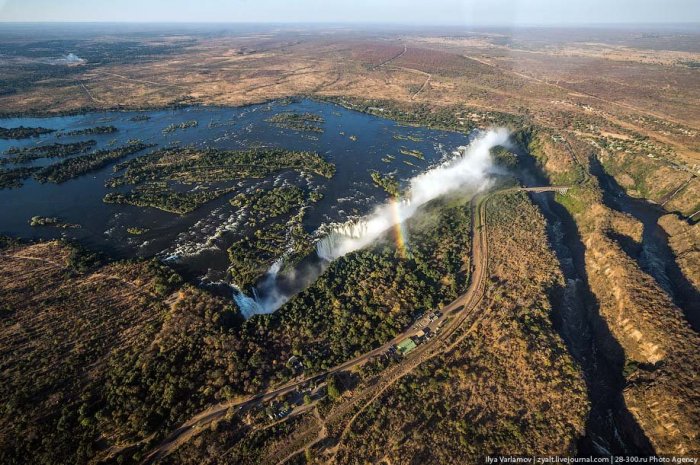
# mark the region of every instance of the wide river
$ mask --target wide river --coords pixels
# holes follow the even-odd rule
[[[105,188],[105,181],[114,175],[112,165],[61,184],[43,183],[28,179],[21,188],[0,190],[0,234],[29,239],[45,239],[65,236],[115,257],[157,257],[170,260],[190,278],[223,279],[228,263],[226,248],[246,232],[238,225],[239,213],[227,200],[251,187],[302,183],[323,193],[323,199],[311,207],[305,217],[305,228],[312,234],[324,223],[343,222],[353,216],[365,214],[386,198],[386,194],[372,183],[369,171],[392,172],[400,179],[407,179],[448,157],[456,149],[469,143],[469,137],[465,134],[404,126],[392,121],[311,100],[281,101],[245,107],[197,107],[139,112],[97,112],[78,115],[42,118],[0,118],[0,126],[9,128],[20,126],[52,128],[58,131],[39,137],[21,140],[0,140],[0,157],[10,148],[95,139],[98,143],[96,149],[122,145],[132,138],[156,144],[158,148],[173,145],[238,149],[260,146],[312,151],[317,152],[336,165],[336,174],[331,180],[288,172],[264,179],[230,183],[237,191],[213,201],[187,215],[178,215],[156,209],[103,203],[102,198],[113,189]],[[312,113],[323,117],[323,133],[283,129],[265,120],[282,111]],[[79,224],[78,230],[30,226],[29,221],[34,215],[60,218],[65,222]],[[76,136],[59,135],[68,131],[107,125],[115,126],[119,131],[111,134]],[[196,120],[199,126],[163,133],[166,126]],[[401,148],[424,153],[424,160],[400,153]],[[56,163],[57,159],[41,159],[23,166],[38,166]],[[148,229],[144,235],[129,235],[128,228]],[[148,120],[134,121],[134,116],[149,116]]]

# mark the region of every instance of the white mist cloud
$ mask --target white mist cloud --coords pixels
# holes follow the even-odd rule
[[[247,296],[241,290],[235,290],[233,295],[234,299],[246,320],[256,314],[262,314],[271,313],[275,310],[283,305],[291,297],[286,295],[276,286],[276,279],[283,262],[280,258],[271,267],[268,271],[263,281],[259,284],[258,288],[254,288],[252,297]],[[265,297],[260,297],[258,290],[263,293]]]
[[[308,287],[323,271],[329,262],[353,251],[366,247],[395,225],[403,222],[413,216],[420,206],[443,195],[466,189],[477,191],[485,189],[489,183],[489,173],[493,172],[493,161],[489,152],[495,146],[508,144],[509,132],[505,129],[499,128],[482,133],[458,156],[409,180],[408,196],[399,202],[390,201],[377,207],[374,212],[359,221],[337,226],[328,236],[317,243],[317,254],[327,262],[302,271],[303,284],[301,288]],[[277,282],[277,275],[282,265],[282,260],[278,260],[270,269],[251,297],[236,289],[234,293],[234,299],[246,319],[256,314],[273,313],[293,296],[280,288]]]
[[[296,293],[291,291],[289,287],[283,288],[278,281],[278,275],[284,263],[284,256],[272,265],[261,282],[252,291],[252,296],[248,296],[239,289],[234,288],[233,297],[246,320],[256,314],[266,314],[274,312],[288,301]],[[291,283],[291,288],[299,290],[309,287],[328,266],[328,262],[319,262],[305,265],[300,268],[291,269],[283,273],[283,278],[287,283]]]
[[[318,255],[329,261],[343,256],[348,253],[365,247],[373,242],[387,230],[413,216],[419,207],[432,200],[452,192],[469,188],[478,191],[488,186],[488,175],[494,165],[489,151],[495,146],[507,144],[510,133],[505,129],[501,128],[488,131],[478,136],[466,149],[462,155],[415,177],[410,180],[407,197],[397,203],[391,201],[380,206],[367,218],[355,223],[339,226],[326,238],[317,245]]]

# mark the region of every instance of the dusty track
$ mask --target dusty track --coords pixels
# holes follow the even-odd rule
[[[428,74],[426,79],[422,85],[416,93],[411,96],[411,100],[413,100],[426,88],[430,81],[432,77],[432,75],[430,74]]]
[[[392,62],[393,61],[398,59],[404,55],[407,51],[407,46],[408,45],[404,44],[404,50],[398,54],[373,67],[372,70],[376,70]]]

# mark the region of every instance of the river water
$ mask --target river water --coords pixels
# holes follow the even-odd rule
[[[0,157],[10,148],[95,139],[98,143],[96,149],[121,146],[133,138],[157,145],[156,149],[173,145],[235,149],[255,147],[277,147],[318,152],[336,165],[336,175],[331,179],[283,171],[265,179],[238,181],[223,185],[236,188],[234,192],[211,202],[188,215],[177,215],[156,209],[103,203],[103,197],[114,189],[105,188],[105,183],[113,174],[113,164],[102,169],[60,184],[42,184],[30,179],[21,188],[0,190],[0,234],[27,239],[47,239],[65,236],[118,258],[155,256],[171,262],[188,277],[215,280],[225,278],[228,261],[226,250],[231,243],[249,232],[240,225],[240,211],[227,202],[231,197],[252,187],[292,184],[319,190],[325,197],[306,212],[304,227],[312,235],[322,224],[346,221],[352,217],[368,213],[372,207],[386,199],[386,194],[372,183],[368,171],[393,172],[400,179],[407,179],[448,157],[453,150],[468,143],[470,137],[459,133],[404,126],[392,121],[312,100],[274,102],[244,107],[195,107],[139,112],[96,112],[70,116],[0,119],[0,127],[37,126],[56,129],[56,133],[23,140],[0,140]],[[284,129],[267,122],[272,115],[285,111],[312,113],[323,117],[323,133],[306,132]],[[28,220],[35,215],[61,218],[65,222],[79,224],[81,228],[64,230],[50,227],[31,227]],[[72,136],[59,135],[68,131],[106,125],[118,127],[116,134]],[[197,127],[163,133],[167,126],[193,120],[199,122]],[[423,152],[424,160],[399,153],[402,147]],[[57,162],[57,159],[43,159],[21,166],[41,166]],[[130,235],[126,229],[135,227],[149,230],[141,235]],[[133,121],[134,116],[149,116],[147,121]],[[388,154],[395,158],[386,163]],[[137,158],[148,151],[131,156]]]

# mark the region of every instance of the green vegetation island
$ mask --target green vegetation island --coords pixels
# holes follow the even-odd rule
[[[67,223],[58,217],[33,216],[29,222],[30,226],[35,227],[43,227],[47,226],[59,228],[64,229],[71,229],[80,228],[80,224],[75,224]]]
[[[401,154],[417,158],[422,160],[424,159],[424,155],[420,150],[414,149],[413,150],[403,147],[399,150]]]
[[[266,121],[282,128],[300,131],[304,131],[322,133],[323,129],[321,125],[325,122],[321,116],[310,113],[299,113],[290,111],[279,113],[267,119]]]
[[[394,134],[396,135],[392,135],[393,139],[400,141],[404,141],[421,142],[423,139],[419,137],[410,135]]]
[[[370,175],[375,185],[381,188],[386,192],[392,197],[399,197],[401,193],[400,188],[400,184],[394,175],[383,175],[379,172],[374,170],[370,171]]]
[[[18,188],[22,186],[25,180],[41,169],[37,167],[22,167],[20,168],[8,169],[0,168],[0,189],[5,189]]]
[[[176,147],[158,150],[152,153],[115,165],[115,172],[121,173],[110,178],[106,183],[107,187],[113,188],[129,185],[135,186],[131,191],[124,193],[108,193],[103,200],[109,203],[119,203],[152,207],[178,214],[190,213],[206,203],[234,190],[231,188],[213,187],[214,184],[246,179],[257,179],[285,170],[292,170],[300,172],[309,172],[328,178],[332,177],[335,171],[334,165],[326,161],[317,153],[293,151],[282,149],[254,149],[237,151],[213,149],[200,149],[189,147]],[[200,186],[196,190],[188,189],[187,193],[172,189],[171,183]]]
[[[173,123],[164,128],[162,132],[166,134],[174,132],[178,130],[185,130],[189,128],[197,127],[199,123],[195,120],[186,121],[178,124]]]
[[[34,178],[41,182],[62,183],[90,172],[98,170],[111,163],[154,146],[153,144],[147,144],[140,142],[129,144],[118,148],[101,150],[91,154],[71,158],[56,164],[51,165],[41,169],[34,173]]]
[[[159,183],[154,183],[143,186],[126,193],[112,192],[106,194],[103,200],[106,203],[131,205],[141,207],[150,207],[173,213],[180,215],[185,215],[195,210],[203,205],[228,193],[232,192],[232,188],[214,189],[210,190],[206,189],[200,189],[187,192],[177,192],[171,190]]]
[[[11,128],[0,127],[0,139],[6,139],[4,140],[15,139],[25,139],[55,132],[55,130],[41,127],[29,127],[19,126],[21,127]]]
[[[149,230],[148,228],[134,227],[130,227],[126,229],[129,234],[137,236],[140,235],[147,233]]]
[[[21,148],[12,147],[6,151],[6,154],[12,156],[5,158],[0,158],[0,164],[14,164],[29,163],[35,160],[45,158],[64,158],[91,150],[98,143],[94,140],[63,144],[61,143],[54,143],[46,145]]]
[[[292,266],[311,252],[313,245],[311,236],[303,229],[303,220],[306,208],[322,199],[322,194],[314,191],[308,191],[295,186],[285,186],[266,189],[259,188],[251,192],[240,193],[230,200],[230,204],[248,213],[245,225],[253,232],[229,246],[228,252],[230,263],[229,271],[234,283],[242,289],[246,289],[254,284],[267,270],[277,258],[284,255],[286,266]]]
[[[130,118],[129,121],[136,122],[142,122],[149,121],[151,118],[151,116],[143,114],[144,115],[137,115]]]
[[[72,136],[96,135],[113,134],[119,130],[114,126],[97,126],[95,127],[75,130],[62,133],[59,135]]]

